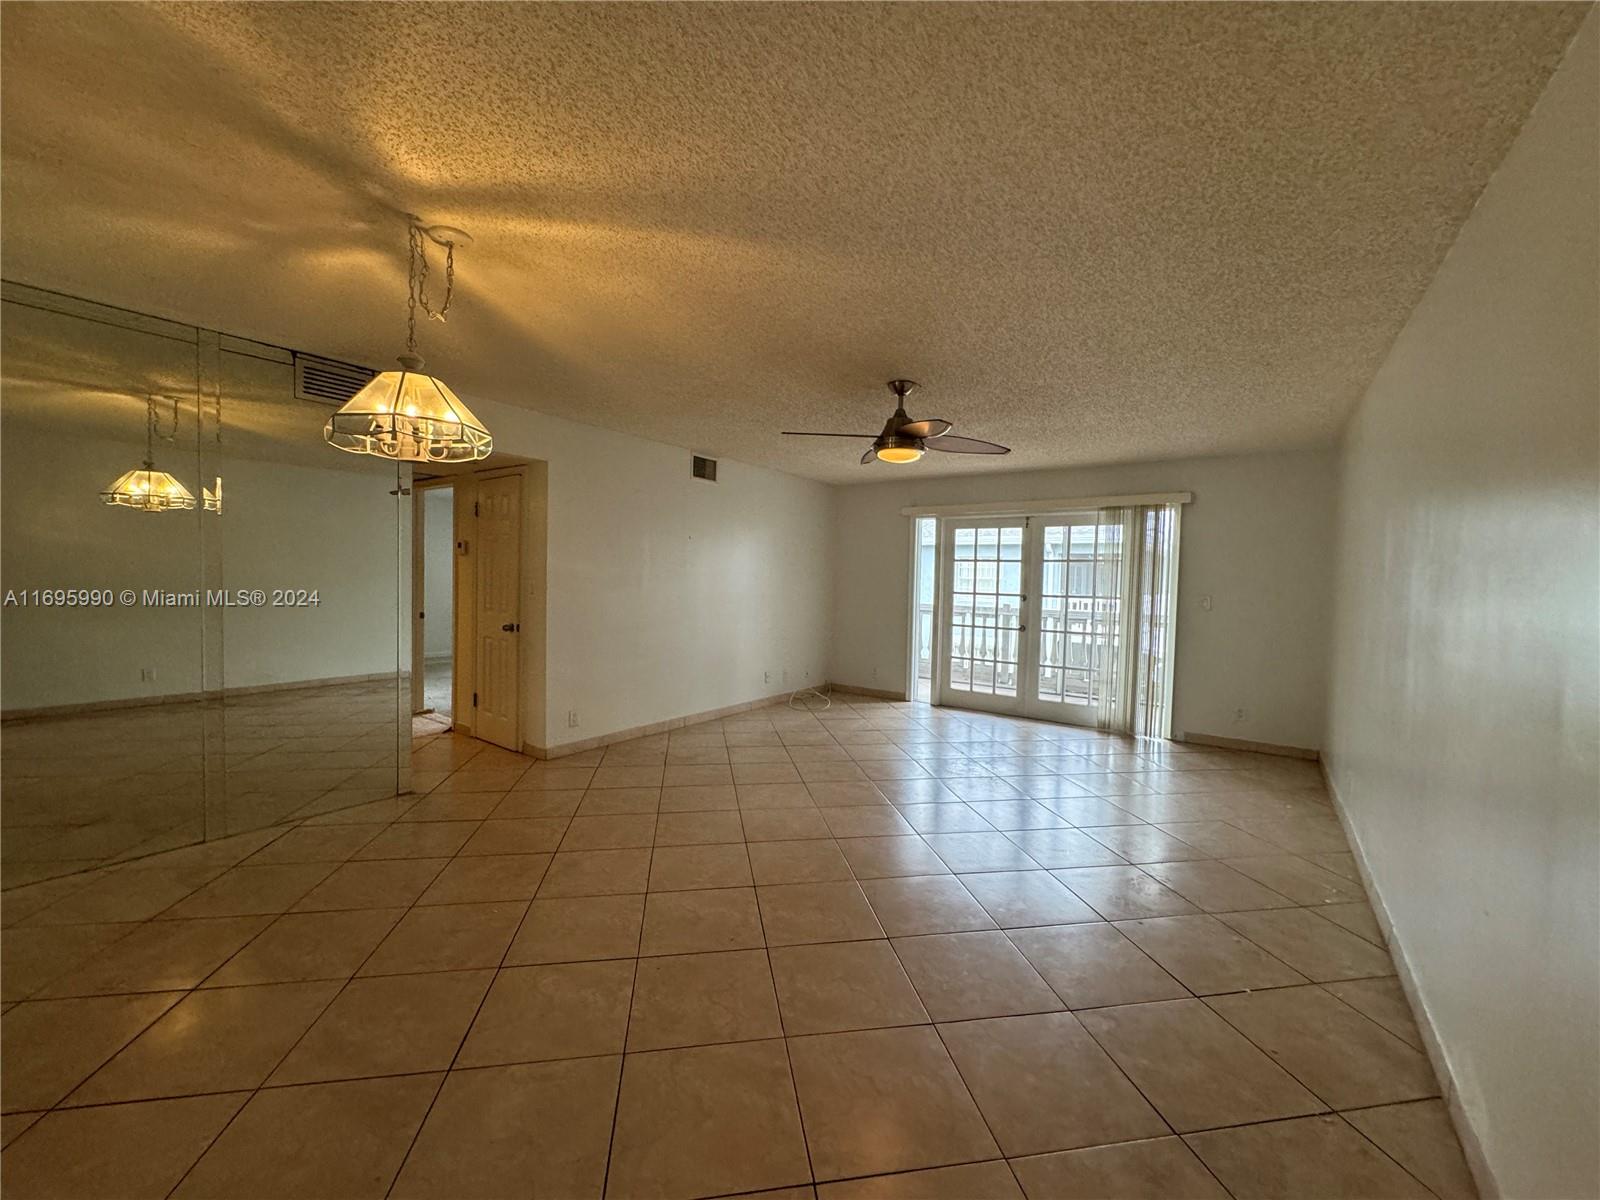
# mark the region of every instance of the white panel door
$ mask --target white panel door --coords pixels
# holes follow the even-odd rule
[[[484,479],[478,483],[475,663],[476,708],[472,730],[477,737],[520,752],[520,595],[522,479],[515,475]]]
[[[1022,712],[1019,682],[1026,676],[1026,606],[1024,558],[1028,530],[1024,518],[948,519],[943,528],[942,615],[938,697],[941,704],[1007,713]]]

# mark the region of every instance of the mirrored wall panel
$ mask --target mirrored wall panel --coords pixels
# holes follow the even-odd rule
[[[0,705],[0,884],[7,888],[391,797],[409,788],[410,634],[409,469],[327,446],[321,428],[337,403],[307,390],[304,365],[292,351],[7,283],[0,337]]]

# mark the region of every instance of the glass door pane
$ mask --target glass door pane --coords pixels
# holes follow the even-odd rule
[[[1122,532],[1121,523],[1103,523],[1094,515],[1041,518],[1038,537],[1036,651],[1027,705],[1031,713],[1051,719],[1089,724],[1094,722],[1095,708],[1107,684],[1108,674],[1119,650],[1121,599],[1119,594]]]
[[[1017,706],[1022,670],[1025,595],[1023,591],[1026,526],[1021,519],[950,521],[947,526],[945,670],[941,692],[943,703],[1010,711]]]

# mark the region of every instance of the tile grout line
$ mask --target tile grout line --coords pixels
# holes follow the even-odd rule
[[[1013,1180],[1021,1191],[1022,1185],[1009,1161],[1005,1159],[1004,1150],[989,1118],[983,1111],[981,1106],[972,1092],[971,1085],[965,1078],[949,1049],[937,1022],[927,1008],[927,1004],[916,985],[916,981],[906,969],[898,947],[882,928],[881,921],[877,918],[876,910],[872,907],[870,897],[866,895],[865,889],[861,887],[861,880],[855,871],[855,867],[846,859],[847,868],[851,870],[857,886],[869,908],[874,913],[874,919],[879,925],[880,932],[885,932],[885,942],[894,957],[902,975],[910,986],[925,1014],[929,1019],[929,1024],[945,1056],[946,1060],[955,1072],[957,1079],[961,1081],[962,1086],[972,1107],[978,1114],[996,1150],[1001,1155],[1001,1160],[1006,1162],[1006,1168]],[[972,898],[982,907],[981,901],[976,901],[976,897]]]
[[[783,1010],[782,998],[778,991],[775,972],[772,967],[770,942],[767,935],[765,913],[761,910],[758,891],[756,897],[757,918],[762,930],[762,952],[767,965],[768,979],[772,986],[773,1004],[779,1020],[779,1034],[784,1050],[789,1084],[795,1107],[796,1119],[800,1127],[801,1141],[807,1160],[807,1176],[814,1197],[816,1187],[816,1170],[811,1148],[811,1139],[806,1127],[804,1108],[799,1096],[799,1090],[793,1062],[792,1049]],[[748,859],[748,842],[745,853]]]
[[[113,993],[107,994],[113,997],[139,995],[158,995],[179,992],[183,993],[155,1014],[133,1034],[121,1043],[87,1072],[83,1074],[54,1102],[45,1109],[31,1111],[40,1112],[39,1120],[52,1113],[67,1109],[66,1102],[72,1095],[95,1075],[117,1057],[129,1046],[140,1038],[198,990],[209,973],[189,988],[157,989],[153,991],[130,993]],[[125,934],[84,960],[68,968],[31,994],[29,1000],[51,984],[65,978],[73,972],[85,966],[94,958],[121,944],[140,930],[150,925],[157,918],[151,917],[137,923]],[[207,887],[219,877],[238,866],[236,862],[233,867],[224,867],[218,876],[199,885],[167,908],[170,908],[182,902]],[[97,994],[89,996],[56,997],[33,1001],[39,1003],[48,1003],[54,1000],[94,999],[106,994]],[[273,923],[270,921],[246,941],[246,945],[258,938]],[[28,999],[17,1003],[28,1003]],[[270,841],[265,845],[271,845]]]
[[[532,905],[543,882],[544,872],[541,872],[539,884],[534,886],[534,894],[524,904],[524,910],[501,953],[499,962],[494,969],[471,1017],[464,1026],[452,1056],[450,1064],[446,1066],[441,1074],[438,1085],[413,1133],[404,1153],[400,1157],[388,1186],[385,1190],[385,1197],[389,1196],[398,1182],[410,1157],[413,1152],[445,1086],[449,1082],[450,1076],[459,1061],[461,1052],[470,1036],[481,1014],[489,996],[493,991],[502,971],[506,969],[506,960],[532,909]],[[450,865],[461,857],[459,849],[428,885],[430,889]],[[425,895],[427,889],[417,897],[419,903],[412,906],[413,910],[420,905],[421,895]],[[374,949],[373,954],[383,945],[381,940]],[[549,869],[550,863],[545,863],[545,872]],[[619,1061],[619,1088],[621,1065]],[[464,841],[462,848],[466,845]],[[395,928],[399,926],[398,921]]]
[[[321,1020],[358,977],[360,968],[365,965],[394,931],[417,905],[416,901],[421,897],[448,865],[449,858],[418,892],[417,896],[385,934],[374,945],[355,970],[332,994],[328,1000],[262,1078],[261,1082],[249,1090],[250,1095],[207,1142],[204,1148],[191,1162],[166,1195],[169,1197],[174,1196],[195,1168],[225,1136],[228,1130],[245,1110],[266,1087],[272,1076],[276,1073],[303,1042],[306,1036]],[[374,836],[374,840],[398,822],[398,816],[409,810],[414,804],[408,806],[382,831]],[[298,903],[318,887],[322,886],[320,881],[294,902]],[[321,882],[325,882],[341,868],[337,867]],[[342,1080],[324,1082],[348,1082]],[[314,1082],[304,1086],[315,1086]],[[355,860],[347,860],[346,865]],[[301,1085],[283,1085],[284,1087]]]

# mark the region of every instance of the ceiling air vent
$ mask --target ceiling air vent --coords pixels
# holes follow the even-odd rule
[[[695,478],[715,482],[717,478],[717,461],[696,455],[693,459],[693,474]]]
[[[296,398],[308,401],[339,406],[345,403],[377,374],[373,370],[352,364],[297,352],[294,355],[294,389]]]

